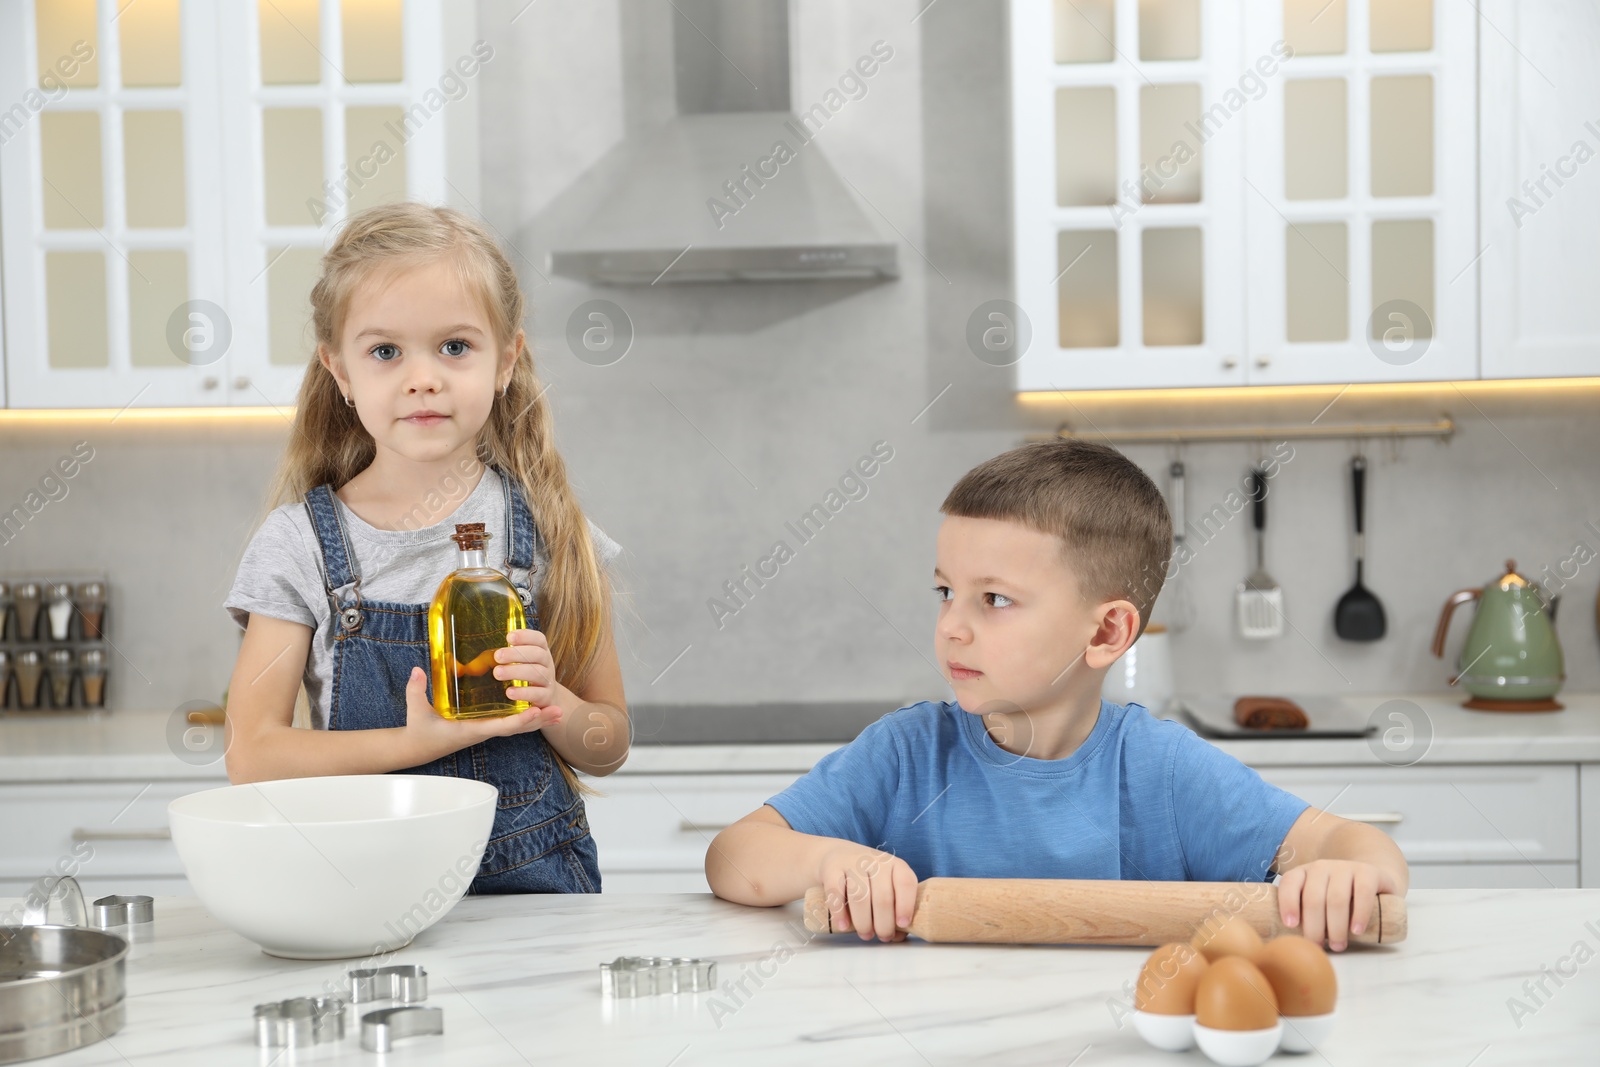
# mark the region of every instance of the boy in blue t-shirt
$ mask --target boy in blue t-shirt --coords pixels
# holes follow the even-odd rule
[[[834,930],[856,929],[863,939],[903,940],[920,878],[941,876],[1269,882],[1276,872],[1283,921],[1338,952],[1371,921],[1378,893],[1405,894],[1410,874],[1399,850],[1382,831],[1310,807],[1176,722],[1156,719],[1137,705],[1114,705],[1099,697],[1105,672],[1140,635],[1168,568],[1172,525],[1164,500],[1147,475],[1114,448],[1078,440],[1056,440],[1021,447],[980,464],[960,480],[943,503],[934,574],[940,599],[935,652],[958,701],[919,703],[884,716],[753,813],[721,832],[708,850],[705,873],[715,894],[736,902],[770,907],[796,899],[819,883],[829,895]]]

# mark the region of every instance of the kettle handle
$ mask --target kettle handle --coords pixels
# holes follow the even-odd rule
[[[1442,658],[1444,654],[1444,646],[1450,621],[1455,609],[1462,604],[1479,599],[1482,591],[1477,588],[1466,588],[1458,591],[1450,596],[1444,604],[1432,642],[1432,652],[1435,657]]]

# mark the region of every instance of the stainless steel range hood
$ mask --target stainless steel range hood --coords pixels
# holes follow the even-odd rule
[[[679,114],[623,141],[579,180],[595,183],[597,210],[568,231],[550,252],[550,273],[595,283],[648,285],[685,282],[897,278],[897,244],[885,239],[845,180],[833,169],[816,139],[829,119],[825,109],[797,117],[790,112],[787,0],[676,0],[674,71]]]

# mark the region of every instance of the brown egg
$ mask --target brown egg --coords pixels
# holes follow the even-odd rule
[[[1322,947],[1301,936],[1284,934],[1269,941],[1256,956],[1254,962],[1272,986],[1278,1000],[1280,1014],[1293,1017],[1326,1014],[1334,1010],[1337,993],[1337,982],[1333,967]]]
[[[1195,1011],[1197,1024],[1215,1029],[1236,1031],[1271,1029],[1278,1021],[1278,1005],[1272,986],[1253,963],[1241,956],[1228,956],[1212,962],[1201,978],[1196,990]]]
[[[1135,1005],[1139,1011],[1165,1015],[1190,1015],[1194,1013],[1196,987],[1208,967],[1208,960],[1188,943],[1169,943],[1154,950],[1141,970],[1136,990]]]
[[[1250,960],[1262,946],[1262,940],[1253,927],[1239,916],[1234,915],[1220,920],[1212,919],[1199,927],[1191,941],[1192,945],[1206,956],[1207,960],[1213,963],[1226,956],[1240,956]]]

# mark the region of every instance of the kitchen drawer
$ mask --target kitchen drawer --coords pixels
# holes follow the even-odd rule
[[[0,880],[30,882],[44,873],[72,874],[85,884],[103,879],[121,880],[130,877],[183,878],[183,867],[171,842],[166,809],[169,802],[179,796],[227,784],[223,779],[208,781],[36,783],[0,785]]]
[[[595,839],[603,879],[615,872],[702,872],[708,845],[720,830],[762,805],[767,799],[793,783],[796,776],[787,774],[715,774],[711,775],[616,775],[594,783],[608,795],[585,798],[589,821]]]
[[[1457,888],[1499,889],[1504,888],[1554,888],[1567,889],[1579,887],[1577,863],[1519,864],[1410,864],[1410,889]]]
[[[711,893],[702,870],[690,871],[602,871],[602,892],[607,894],[624,893]]]
[[[94,899],[110,895],[194,896],[192,887],[185,877],[129,876],[125,877],[99,878],[85,875],[77,878],[87,906],[92,906]],[[13,908],[18,907],[34,883],[31,879],[0,879],[0,899],[6,899],[6,903],[0,907],[0,914],[9,914]]]
[[[1261,777],[1297,795],[1315,807],[1377,825],[1393,838],[1410,864],[1480,863],[1525,866],[1531,863],[1576,862],[1579,857],[1577,764],[1507,764],[1394,767],[1258,767]]]

